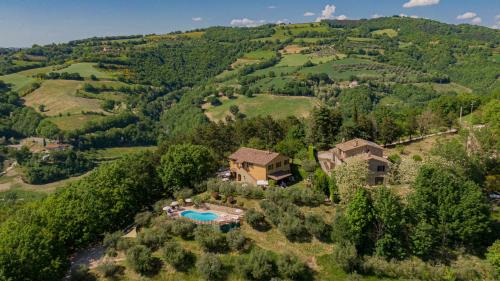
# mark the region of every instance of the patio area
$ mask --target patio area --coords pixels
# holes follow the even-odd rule
[[[196,207],[192,205],[188,206],[175,206],[169,207],[170,211],[166,210],[170,216],[174,218],[187,220],[197,224],[207,224],[223,226],[226,225],[239,225],[244,214],[244,210],[235,208],[227,207],[206,203],[199,207]],[[194,219],[183,215],[189,213],[189,211],[199,214],[201,216],[205,215],[214,214],[215,215],[213,219],[207,220]]]

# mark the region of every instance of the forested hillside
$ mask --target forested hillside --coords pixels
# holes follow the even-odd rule
[[[22,49],[0,49],[0,281],[59,280],[70,270],[70,258],[74,253],[103,242],[104,262],[93,268],[71,268],[73,280],[496,280],[500,275],[499,249],[500,209],[498,200],[490,196],[499,193],[500,105],[500,31],[479,26],[446,24],[435,21],[396,16],[366,20],[331,20],[300,24],[268,24],[251,28],[213,27],[185,32],[94,38]],[[277,152],[290,157],[294,181],[288,189],[246,187],[213,179],[217,171],[227,169],[227,156],[242,146]],[[384,156],[390,162],[387,179],[382,186],[366,188],[366,166],[355,162],[327,175],[319,166],[317,154],[355,137],[387,146]],[[189,197],[197,207],[206,203],[246,210],[240,229],[224,234],[207,227],[168,218],[161,209],[175,199],[180,205]],[[414,144],[395,146],[392,142],[444,132]],[[123,228],[135,224],[137,237],[123,237]]]

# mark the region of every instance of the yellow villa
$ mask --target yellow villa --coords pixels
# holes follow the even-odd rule
[[[284,180],[292,176],[290,166],[290,158],[279,153],[249,148],[242,147],[228,157],[230,166],[231,176],[233,178],[238,182],[243,182],[258,185],[266,185],[265,183],[270,179],[279,182]]]

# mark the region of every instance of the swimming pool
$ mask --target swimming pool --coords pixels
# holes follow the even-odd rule
[[[209,212],[198,212],[190,210],[186,211],[185,211],[180,214],[181,216],[194,220],[206,222],[208,221],[212,221],[218,218],[219,217],[217,214]]]

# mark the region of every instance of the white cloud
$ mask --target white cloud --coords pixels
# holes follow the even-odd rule
[[[410,0],[410,1],[404,4],[403,7],[406,8],[411,8],[424,6],[428,6],[435,5],[439,4],[440,0]]]
[[[315,13],[311,12],[305,12],[304,15],[306,17],[315,16]]]
[[[192,20],[196,22],[202,21],[204,19],[201,17],[193,17]]]
[[[495,18],[495,24],[491,27],[495,29],[500,29],[500,14],[498,15],[496,15]]]
[[[471,22],[473,24],[477,24],[475,25],[481,24],[482,20],[482,18],[480,17],[476,17],[472,19]]]
[[[384,16],[379,14],[378,14],[374,14],[370,17],[372,18],[376,19],[374,18],[380,18]]]
[[[246,27],[254,27],[265,23],[265,20],[259,20],[259,21],[246,18],[241,18],[243,19],[235,19],[231,20],[230,24],[233,26]]]
[[[416,15],[411,15],[410,18],[417,19],[420,17]]]
[[[268,9],[276,9],[277,7],[273,5],[269,6],[268,5]]]
[[[288,24],[290,21],[287,19],[283,19],[282,20],[278,20],[277,19],[276,24]]]
[[[330,19],[334,19],[333,13],[334,15],[336,8],[336,6],[332,4],[333,5],[326,5],[324,9],[322,10],[321,15],[316,20],[316,22],[320,22],[321,20]]]
[[[472,12],[467,12],[465,13],[457,16],[458,21],[459,20],[463,20],[475,18],[477,15],[476,13]]]
[[[346,20],[349,18],[345,15],[341,15],[337,17],[334,17],[338,20]]]

